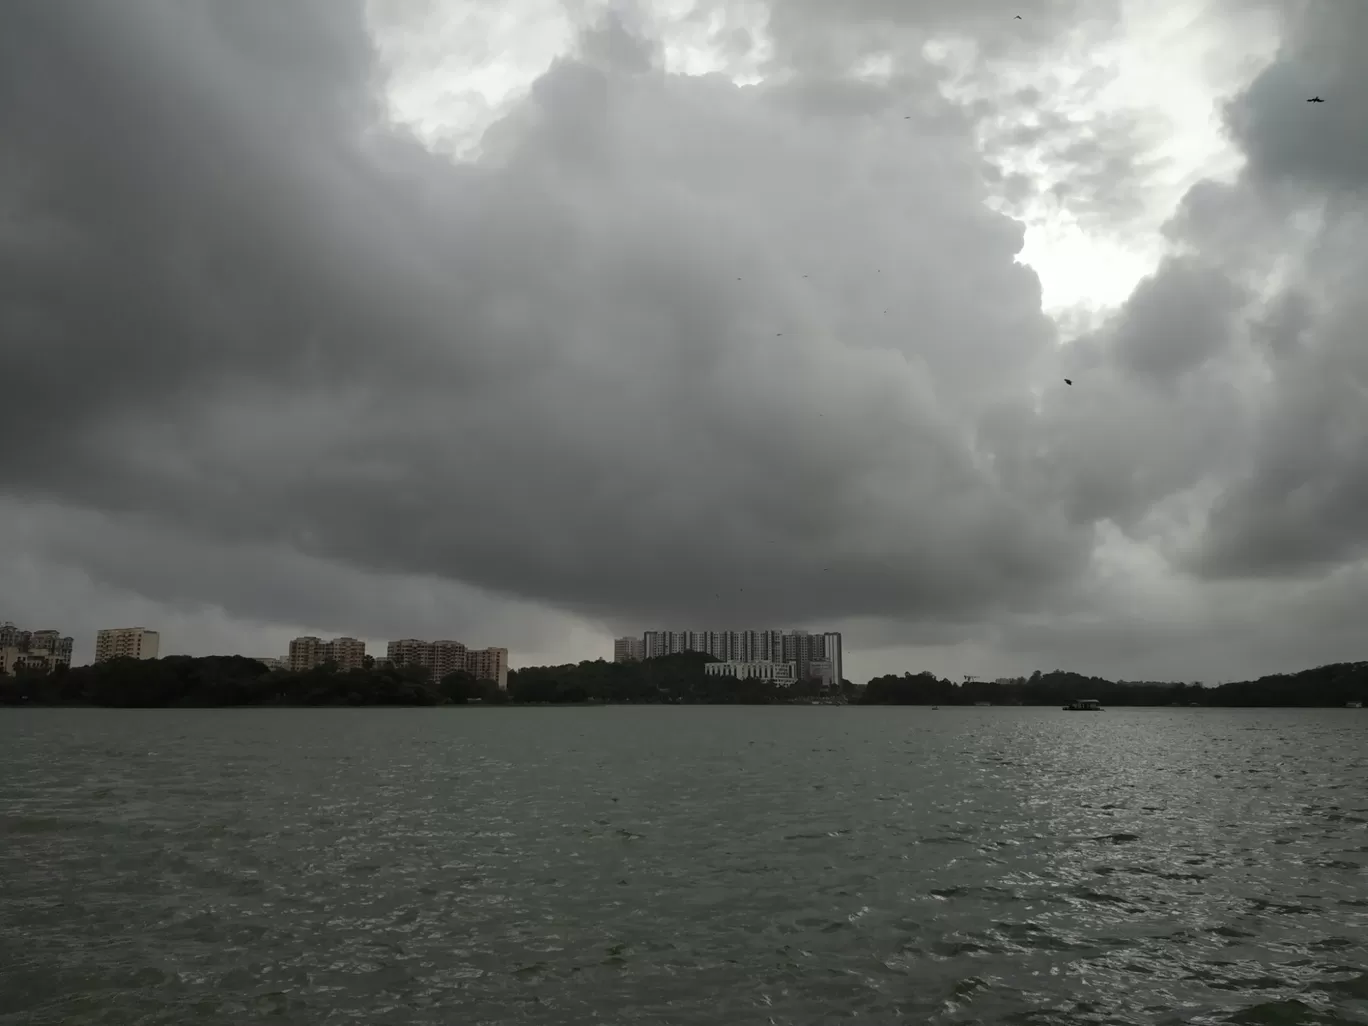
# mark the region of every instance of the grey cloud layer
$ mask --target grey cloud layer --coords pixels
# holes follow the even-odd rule
[[[102,119],[129,126],[118,142],[92,132],[55,140],[30,127],[79,116],[82,99],[42,55],[88,46],[90,28],[49,5],[31,7],[27,71],[10,118],[50,188],[25,198],[32,238],[65,239],[39,255],[20,239],[9,248],[11,336],[27,340],[28,374],[84,381],[50,417],[22,484],[61,500],[151,512],[223,539],[260,538],[385,571],[432,571],[604,614],[631,608],[663,615],[764,605],[780,618],[937,608],[1013,595],[1076,567],[1088,540],[985,474],[959,418],[1012,403],[1053,339],[1032,273],[1013,263],[1021,229],[981,208],[974,153],[949,117],[929,121],[937,146],[891,141],[886,126],[804,114],[801,95],[663,77],[612,29],[586,49],[598,60],[562,62],[537,84],[528,103],[491,134],[488,166],[454,169],[377,123],[359,102],[295,134],[292,120],[258,110],[255,68],[273,57],[242,7],[226,26],[188,8],[179,46],[103,55],[83,83],[103,96]],[[340,109],[323,60],[273,75],[275,110]],[[147,108],[151,79],[179,102]],[[339,10],[289,8],[332,25]],[[41,410],[20,406],[8,415],[31,427]],[[132,21],[104,45],[141,38]],[[372,70],[353,59],[350,75],[368,81]],[[226,69],[205,82],[201,66]]]
[[[984,616],[1084,604],[1102,519],[1207,575],[1300,571],[1358,555],[1368,522],[1350,517],[1368,492],[1368,439],[1353,406],[1363,370],[1361,287],[1316,262],[1334,250],[1343,269],[1365,270],[1353,154],[1338,134],[1363,116],[1289,99],[1279,80],[1337,97],[1368,93],[1337,45],[1354,26],[1302,25],[1279,61],[1231,106],[1231,128],[1252,159],[1239,183],[1196,188],[1171,227],[1175,251],[1106,326],[1060,352],[1033,273],[1017,263],[1022,227],[984,208],[1001,177],[974,146],[985,111],[959,109],[934,93],[937,76],[909,61],[886,88],[839,79],[815,8],[776,2],[772,24],[796,78],[754,89],[660,73],[648,46],[610,23],[550,70],[489,137],[480,163],[453,165],[384,121],[377,68],[359,3],[232,4],[138,1],[111,7],[15,0],[0,45],[0,131],[12,147],[0,173],[0,339],[9,382],[0,427],[21,440],[2,490],[161,525],[184,544],[290,552],[380,575],[431,574],[605,619],[792,622],[862,617],[969,623]],[[955,26],[924,22],[908,30],[985,32],[984,49],[1010,53],[1082,11],[1102,18],[1113,4],[1026,5],[1030,28],[987,28],[1001,5],[963,5]],[[170,599],[188,595],[175,576],[229,577],[222,558],[113,561],[85,552],[108,581]],[[256,581],[223,586],[219,600],[240,616],[347,621],[276,585],[266,558]],[[1114,132],[1091,129],[1071,144],[1049,144],[1081,168],[1079,209],[1114,209],[1127,193],[1105,175]],[[1217,497],[1206,532],[1178,534],[1167,507],[1194,489]],[[1337,225],[1294,231],[1291,216],[1311,202],[1336,202]],[[851,48],[896,12],[869,3],[849,15]],[[1274,243],[1297,255],[1289,270],[1257,257]],[[1304,84],[1311,51],[1323,85]]]

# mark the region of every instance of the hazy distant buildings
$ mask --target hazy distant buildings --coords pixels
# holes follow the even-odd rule
[[[434,683],[453,671],[462,670],[479,679],[494,681],[500,689],[507,690],[508,653],[506,648],[469,649],[462,643],[450,640],[428,641],[409,638],[389,642],[387,648],[387,661],[394,666],[411,665],[429,670]]]
[[[807,631],[749,630],[745,631],[645,631],[641,640],[639,658],[649,658],[685,652],[702,652],[724,662],[740,664],[793,664],[798,680],[817,678],[829,686],[838,687],[843,677],[842,635],[838,632],[811,633]],[[627,643],[636,639],[622,638],[615,641],[615,661],[625,661],[621,653],[627,650]]]
[[[366,655],[364,642],[350,637],[339,637],[327,642],[311,635],[292,639],[289,645],[288,667],[291,671],[300,672],[309,670],[330,662],[335,664],[338,669],[344,671],[364,668]]]
[[[0,670],[7,674],[14,674],[19,671],[32,671],[51,672],[59,666],[70,666],[72,656],[73,638],[61,635],[57,630],[46,629],[35,631],[22,630],[9,621],[0,625]]]
[[[614,643],[614,661],[618,663],[640,661],[644,658],[645,646],[642,638],[628,636],[616,639]]]
[[[277,657],[249,657],[265,665],[269,670],[285,670],[289,669],[289,659]]]
[[[106,629],[97,631],[95,662],[100,663],[114,658],[157,659],[159,655],[159,633],[142,627]]]
[[[757,661],[752,662],[732,661],[705,663],[705,674],[715,676],[728,676],[743,680],[754,679],[790,685],[799,679],[797,664],[792,662]]]

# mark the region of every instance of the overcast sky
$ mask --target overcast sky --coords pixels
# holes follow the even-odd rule
[[[0,22],[0,425],[8,448],[0,483],[0,619],[71,632],[84,662],[100,626],[158,628],[164,653],[281,654],[294,634],[443,637],[509,648],[513,666],[609,656],[612,636],[644,629],[842,629],[850,678],[907,670],[990,676],[1063,668],[1112,677],[1220,681],[1364,657],[1368,573],[1368,8],[1361,0],[1016,0],[1017,21],[999,0],[762,0],[596,5],[585,0],[120,0],[6,0]]]

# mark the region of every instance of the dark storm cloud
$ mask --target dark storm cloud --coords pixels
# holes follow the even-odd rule
[[[1016,57],[1079,48],[1113,26],[1114,2],[1021,3],[1022,23],[994,1],[951,5],[775,3],[776,79],[759,88],[661,73],[658,46],[610,21],[549,70],[486,136],[481,160],[457,164],[431,153],[385,119],[381,80],[359,4],[131,2],[109,7],[28,1],[9,4],[0,57],[0,354],[8,377],[0,424],[14,440],[0,499],[45,497],[51,514],[26,515],[28,548],[54,566],[82,566],[96,585],[253,620],[345,631],[451,634],[444,622],[501,626],[467,584],[598,618],[624,630],[683,621],[692,626],[863,618],[868,638],[932,646],[990,645],[1062,665],[1077,657],[1142,662],[1157,644],[1209,661],[1255,631],[1266,655],[1293,642],[1254,629],[1292,600],[1317,613],[1286,620],[1337,642],[1359,585],[1291,585],[1272,579],[1357,558],[1368,535],[1362,281],[1368,278],[1354,158],[1340,134],[1352,128],[1355,11],[1313,13],[1270,70],[1230,107],[1231,130],[1251,160],[1241,179],[1193,188],[1168,230],[1173,252],[1104,323],[1059,352],[1034,273],[1017,263],[1024,228],[985,205],[1049,193],[1084,223],[1125,222],[1137,210],[1153,124],[1127,115],[1071,122],[1046,94],[991,95]],[[938,34],[978,40],[964,103],[943,99],[948,74],[921,61],[920,45]],[[1172,577],[1173,566],[1213,577],[1263,575],[1256,602],[1237,604],[1223,585]],[[882,52],[895,58],[887,81],[856,81],[851,66]],[[1009,150],[1038,154],[1045,167],[1025,173],[996,158]],[[524,629],[538,648],[559,628],[541,620]],[[1130,584],[1169,573],[1144,601]]]
[[[729,620],[758,609],[769,619],[961,609],[1029,600],[1041,583],[1075,573],[1087,556],[1088,535],[991,475],[963,419],[1020,402],[1021,378],[1037,373],[1053,337],[1033,274],[1016,263],[1021,226],[984,209],[974,144],[943,102],[921,102],[900,146],[877,124],[828,120],[815,132],[800,87],[742,90],[721,79],[671,79],[644,62],[648,51],[610,23],[536,83],[526,103],[490,132],[484,165],[451,166],[384,123],[372,98],[376,76],[355,6],[162,5],[143,1],[82,21],[74,4],[22,4],[5,71],[5,128],[30,183],[17,199],[24,230],[5,235],[4,336],[23,346],[6,425],[32,440],[4,485],[13,492],[151,517],[218,544],[288,546],[303,554],[390,574],[432,573],[594,614]]]
[[[1368,38],[1368,5],[1353,3],[1307,4],[1304,18],[1296,21],[1277,58],[1225,111],[1231,133],[1249,158],[1249,173],[1257,179],[1298,184],[1316,190],[1368,190],[1368,105],[1362,101],[1368,93],[1368,71],[1362,58],[1363,41]],[[1310,105],[1305,100],[1318,95],[1326,102]]]
[[[1157,383],[1169,383],[1218,355],[1234,338],[1237,314],[1243,309],[1245,296],[1220,269],[1181,258],[1170,258],[1153,275],[1143,280],[1124,304],[1113,342],[1115,356],[1128,371]]]
[[[1368,499],[1368,349],[1362,337],[1368,313],[1362,285],[1368,278],[1368,76],[1361,57],[1361,41],[1368,30],[1368,9],[1360,5],[1313,5],[1292,26],[1276,59],[1227,109],[1228,124],[1249,159],[1240,183],[1223,191],[1211,188],[1188,204],[1185,227],[1198,245],[1227,256],[1240,244],[1283,258],[1282,285],[1249,313],[1251,344],[1266,355],[1272,375],[1244,467],[1218,495],[1203,541],[1189,556],[1188,566],[1210,577],[1307,576],[1368,554],[1368,519],[1361,514]],[[1306,104],[1307,96],[1325,96],[1326,104]],[[1222,208],[1219,218],[1201,211]]]
[[[95,8],[61,1],[9,5],[0,66],[0,129],[8,143],[7,208],[12,211],[0,256],[0,332],[30,357],[17,363],[5,416],[25,428],[48,421],[36,444],[97,447],[106,422],[125,411],[200,401],[204,390],[238,374],[297,386],[348,381],[363,371],[379,386],[396,384],[440,342],[436,314],[447,314],[458,333],[464,250],[445,243],[425,220],[436,191],[448,193],[459,173],[444,167],[441,182],[427,177],[432,160],[397,135],[369,141],[362,133],[375,116],[374,81],[359,4],[164,4],[145,1]],[[426,368],[458,388],[482,369],[471,352],[450,346]],[[439,254],[450,273],[446,294],[434,287],[414,249]],[[383,339],[406,339],[403,374],[380,355]],[[52,418],[47,381],[63,381],[61,416]],[[422,303],[424,323],[416,325],[409,309]]]

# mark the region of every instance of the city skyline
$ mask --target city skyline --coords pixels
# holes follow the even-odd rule
[[[509,669],[508,650],[502,647],[473,648],[454,640],[424,641],[410,638],[388,641],[384,657],[368,656],[365,640],[340,635],[327,641],[317,636],[298,636],[291,639],[285,656],[245,656],[262,662],[270,668],[301,672],[330,662],[343,672],[378,664],[417,665],[431,669],[434,681],[455,670],[467,671],[479,679],[491,680],[506,689]],[[40,669],[51,673],[58,665],[71,666],[89,665],[117,658],[156,659],[181,653],[161,653],[161,632],[141,626],[97,629],[93,657],[88,664],[73,661],[74,638],[51,628],[31,630],[0,620],[0,671],[10,675],[17,669]]]
[[[639,638],[627,635],[614,640],[613,658],[617,663],[685,652],[703,652],[725,663],[747,667],[745,675],[753,675],[759,666],[792,665],[799,680],[812,675],[839,683],[844,677],[845,666],[842,634],[838,631],[812,631],[805,629],[749,629],[718,631],[681,631],[645,630]]]
[[[844,651],[840,632],[814,632],[802,628],[730,631],[646,631],[641,635],[615,639],[613,661],[690,651],[705,652],[724,662],[746,664],[792,664],[804,674],[815,663],[823,673],[839,681],[842,677]],[[467,670],[480,678],[497,680],[506,688],[507,674],[512,668],[507,647],[473,648],[454,640],[393,639],[384,642],[385,656],[370,656],[365,639],[341,635],[328,639],[315,635],[300,635],[289,639],[284,656],[248,655],[240,650],[230,654],[256,659],[271,668],[303,671],[331,662],[344,671],[381,663],[418,665],[431,668],[435,679],[456,669]],[[161,652],[162,632],[144,627],[98,628],[92,657],[88,664],[74,660],[75,640],[55,629],[25,630],[6,620],[0,623],[0,665],[8,673],[24,653],[30,666],[87,665],[118,657],[149,659],[190,653]],[[524,665],[561,665],[556,662]]]

